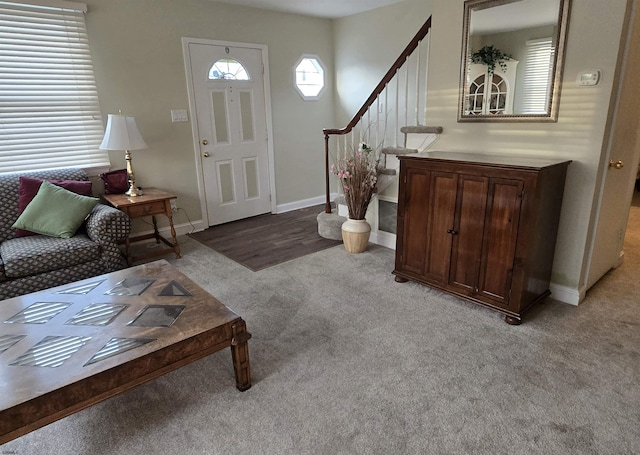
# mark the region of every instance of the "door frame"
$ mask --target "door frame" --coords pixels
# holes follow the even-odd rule
[[[191,65],[191,57],[189,51],[189,44],[198,44],[256,49],[260,49],[263,66],[263,79],[265,103],[265,109],[267,136],[267,150],[269,174],[269,180],[271,213],[276,213],[276,205],[275,164],[271,107],[268,49],[267,45],[216,40],[187,37],[182,37],[183,56],[187,83],[188,100],[197,179],[198,191],[200,202],[202,220],[205,225],[205,229],[209,227],[209,218],[205,190],[204,175],[200,153],[200,149],[198,125],[196,121],[197,115]]]

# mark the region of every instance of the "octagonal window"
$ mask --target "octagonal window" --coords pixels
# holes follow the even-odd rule
[[[325,69],[324,65],[318,56],[314,55],[303,55],[297,62],[294,68],[295,78],[295,86],[302,97],[306,100],[315,100],[320,98],[325,86]]]

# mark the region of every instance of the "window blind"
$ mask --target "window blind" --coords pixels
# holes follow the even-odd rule
[[[85,5],[61,0],[44,0],[29,2],[22,0],[0,1],[0,172],[8,172],[59,168],[72,166],[85,168],[109,166],[108,152],[98,148],[104,133],[84,17]]]
[[[526,41],[526,47],[525,68],[523,82],[523,93],[522,114],[546,114],[549,110],[549,102],[551,83],[551,72],[553,65],[554,49],[551,37],[542,39]]]

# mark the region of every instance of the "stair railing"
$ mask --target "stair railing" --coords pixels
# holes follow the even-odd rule
[[[400,121],[404,121],[405,125],[411,120],[417,125],[426,117],[426,83],[429,45],[428,36],[431,25],[431,17],[429,17],[387,72],[368,98],[346,126],[340,129],[323,129],[325,144],[325,182],[326,190],[325,213],[331,213],[330,190],[330,138],[335,136],[336,150],[342,145],[346,151],[350,141],[352,148],[358,142],[365,142],[370,143],[373,134],[376,145],[381,146],[387,141],[389,117],[394,125],[394,145],[398,145],[398,135],[400,128]],[[411,64],[415,64],[414,91],[410,91],[410,70],[409,66],[410,58],[414,56]],[[422,44],[427,37],[426,52],[421,52]],[[413,95],[414,105],[410,109],[409,100]],[[404,101],[399,95],[404,88]],[[412,109],[414,119],[409,118],[409,113]],[[390,102],[394,103],[394,109],[388,108]],[[338,137],[342,137],[342,144],[339,144]],[[422,100],[424,109],[419,109]],[[401,105],[404,109],[401,117]]]

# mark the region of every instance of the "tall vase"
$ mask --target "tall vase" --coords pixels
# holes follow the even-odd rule
[[[360,253],[366,250],[371,231],[371,227],[366,220],[356,220],[348,218],[341,226],[343,243],[347,252],[352,253]]]

